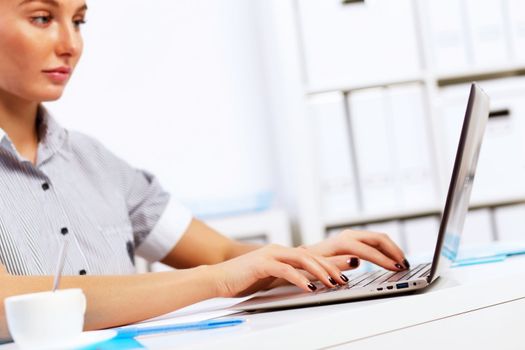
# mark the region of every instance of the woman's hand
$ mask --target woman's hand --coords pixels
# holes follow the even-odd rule
[[[232,259],[218,264],[207,266],[211,271],[211,275],[215,282],[218,296],[227,297],[250,294],[269,285],[277,278],[281,278],[297,286],[305,291],[311,292],[316,290],[316,286],[299,270],[304,270],[328,287],[333,287],[347,283],[348,279],[334,263],[310,250],[301,248],[290,248],[273,244],[268,245]]]
[[[315,254],[326,257],[340,269],[345,270],[357,267],[358,261],[356,258],[367,260],[389,270],[397,271],[409,268],[410,266],[402,250],[391,240],[387,234],[366,231],[348,230],[344,230],[338,234],[330,237],[316,244],[302,247]]]

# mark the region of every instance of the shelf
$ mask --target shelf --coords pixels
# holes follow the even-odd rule
[[[512,64],[510,65],[506,65],[463,71],[454,72],[442,74],[438,74],[435,78],[437,85],[441,87],[445,86],[471,82],[476,81],[489,80],[493,79],[525,75],[525,66],[522,64],[516,65]]]
[[[429,80],[435,81],[440,87],[477,81],[489,80],[501,78],[525,75],[525,65],[521,64],[511,64],[509,65],[501,65],[476,69],[464,70],[453,72],[433,74],[424,72],[420,74],[402,79],[380,80],[376,81],[360,82],[336,86],[315,88],[305,88],[305,95],[311,95],[334,92],[347,92],[364,89],[380,87],[400,85],[414,83],[423,83]]]
[[[349,92],[355,90],[359,90],[378,87],[383,87],[387,86],[408,84],[415,83],[424,83],[424,79],[422,74],[403,79],[381,80],[375,81],[361,82],[357,82],[353,84],[341,85],[342,86],[326,87],[318,88],[314,89],[308,88],[304,91],[306,95],[312,95],[333,92]]]
[[[379,223],[396,220],[407,220],[430,216],[442,215],[442,207],[435,206],[416,210],[399,211],[383,212],[385,213],[368,214],[346,218],[342,218],[325,223],[326,229],[331,229],[344,228],[350,226],[354,226]],[[519,198],[513,198],[509,199],[479,202],[472,203],[469,207],[469,210],[474,210],[486,208],[490,208],[525,204],[525,200],[524,196]]]

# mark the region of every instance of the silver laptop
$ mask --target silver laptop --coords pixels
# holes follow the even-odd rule
[[[375,297],[409,292],[426,288],[448,269],[457,256],[461,234],[467,212],[477,163],[483,136],[489,113],[489,98],[476,84],[472,84],[448,192],[442,217],[432,262],[418,265],[408,270],[397,272],[382,270],[369,272],[354,276],[348,276],[350,280],[346,285],[333,288],[328,288],[318,283],[316,292],[312,293],[305,292],[294,286],[279,287],[262,293],[257,296],[233,307],[240,310],[277,309],[316,304],[330,303],[356,299]]]

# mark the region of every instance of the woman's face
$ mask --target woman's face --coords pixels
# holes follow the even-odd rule
[[[80,28],[84,21],[87,8],[84,0],[0,0],[0,95],[5,94],[15,96],[24,100],[38,102],[55,100],[60,97],[82,53],[83,45]]]

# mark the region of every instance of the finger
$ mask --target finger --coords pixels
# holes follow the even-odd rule
[[[391,239],[388,235],[384,234],[377,233],[369,234],[372,232],[357,232],[357,238],[362,242],[374,247],[393,260],[402,265],[404,265],[406,260],[405,255],[399,246],[394,242]]]
[[[332,288],[338,283],[333,283],[332,279],[333,279],[332,275],[314,258],[311,253],[303,249],[296,249],[284,248],[286,249],[281,249],[276,252],[275,258],[282,262],[286,263],[297,268],[300,268],[310,273],[318,280],[323,283],[327,287]],[[336,275],[339,280],[340,277]]]
[[[329,281],[333,286],[346,284],[349,278],[342,274],[341,270],[332,262],[326,258],[321,256],[312,256],[329,274]]]
[[[352,255],[338,255],[336,256],[328,257],[326,258],[334,264],[342,271],[352,270],[355,269],[360,266],[360,261],[359,257]]]
[[[317,288],[310,280],[303,275],[296,269],[290,265],[285,263],[280,262],[275,260],[271,260],[266,263],[265,272],[270,276],[284,279],[300,288],[305,291],[312,292],[316,290]]]
[[[376,264],[386,269],[394,271],[399,271],[404,269],[403,266],[383,253],[377,249],[358,240],[351,242],[352,252],[357,255],[364,259]]]

